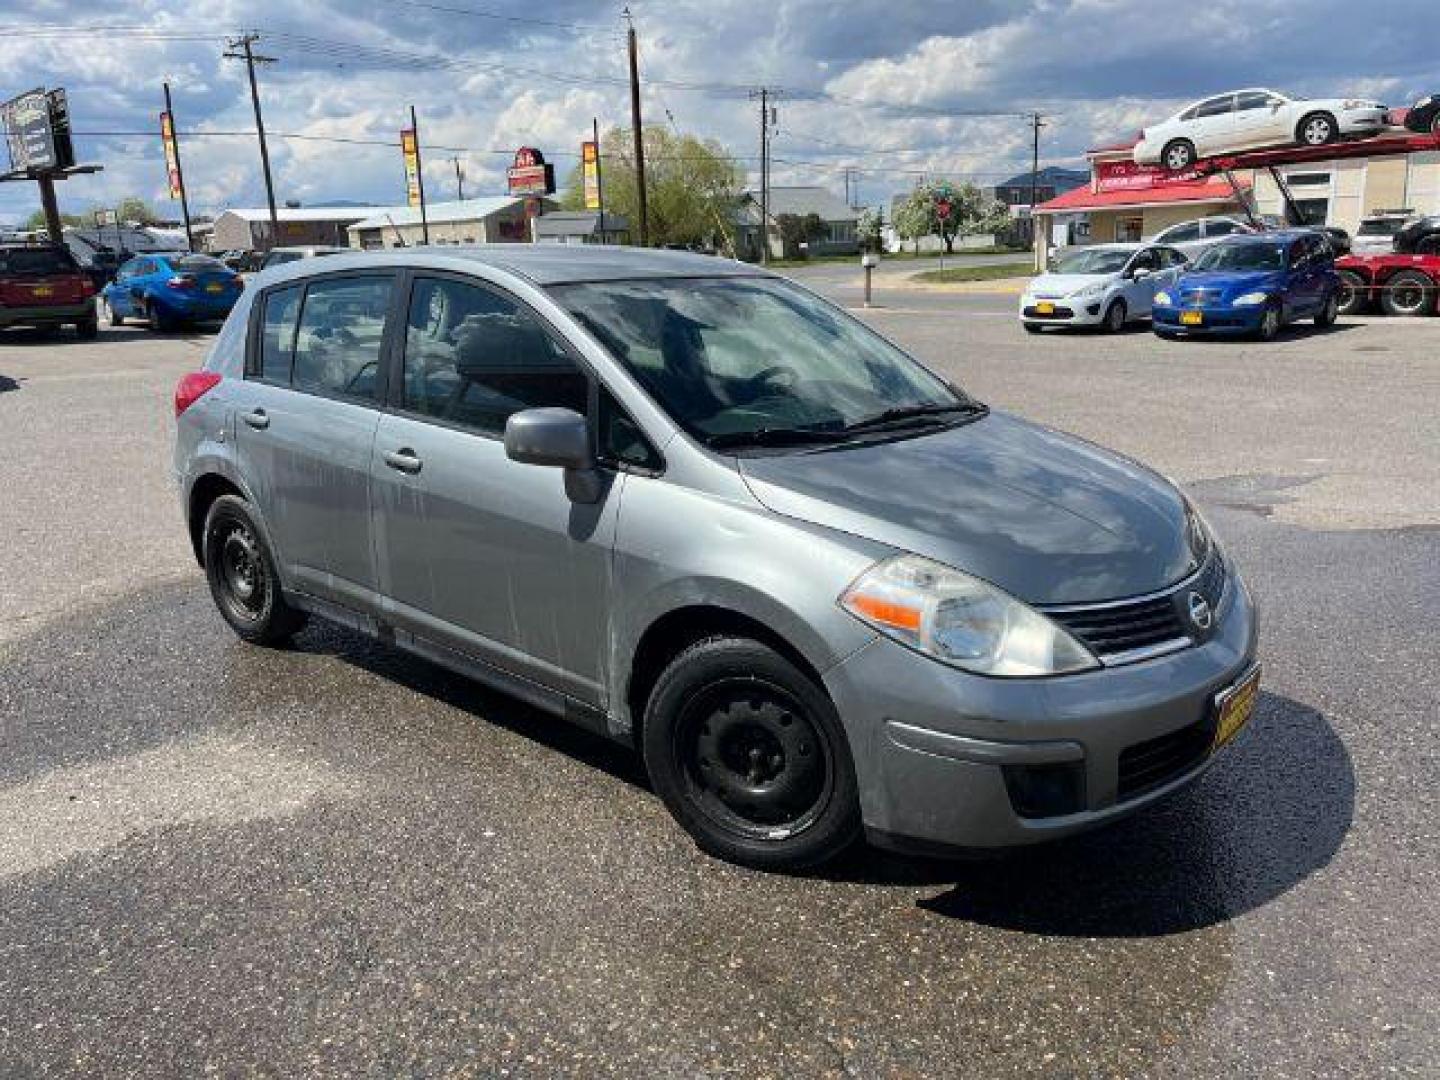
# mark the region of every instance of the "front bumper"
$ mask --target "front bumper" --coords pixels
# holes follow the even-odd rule
[[[0,306],[0,327],[38,327],[57,326],[90,322],[96,318],[96,309],[92,299],[78,304],[24,307]]]
[[[1071,297],[1041,300],[1028,296],[1020,298],[1019,317],[1022,323],[1046,325],[1093,326],[1102,322],[1104,306],[1104,296],[1080,299]],[[1053,305],[1053,310],[1047,313],[1040,312],[1037,308],[1037,303],[1047,303]]]
[[[1083,831],[1127,815],[1196,779],[1215,759],[1207,743],[1215,695],[1240,680],[1255,664],[1258,633],[1253,603],[1238,574],[1232,572],[1213,635],[1208,641],[1154,660],[1050,679],[1010,680],[968,675],[882,637],[831,669],[824,679],[843,720],[853,749],[866,832],[881,845],[911,848],[994,848],[1028,844]],[[1199,752],[1177,758],[1177,768],[1143,789],[1128,790],[1122,753],[1167,741],[1182,749],[1193,744]],[[1045,816],[1016,809],[1028,796],[1016,777],[1074,782],[1077,810]]]
[[[1388,124],[1388,110],[1381,108],[1376,109],[1354,110],[1343,113],[1337,118],[1340,135],[1347,136],[1374,134],[1384,129]]]
[[[1152,327],[1156,332],[1181,335],[1238,334],[1257,333],[1267,305],[1261,304],[1243,307],[1224,306],[1192,307],[1183,308],[1155,306],[1151,312]],[[1187,325],[1181,322],[1181,311],[1201,312],[1202,322],[1198,325]]]

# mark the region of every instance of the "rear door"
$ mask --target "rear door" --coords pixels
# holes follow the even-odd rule
[[[365,613],[377,608],[377,585],[370,526],[369,487],[370,463],[384,385],[384,359],[392,329],[391,308],[397,296],[395,271],[366,271],[317,277],[270,289],[256,304],[246,379],[237,393],[236,416],[242,469],[257,498],[288,585],[300,591]]]
[[[563,471],[512,462],[501,441],[509,415],[530,407],[559,406],[590,414],[593,382],[573,351],[539,316],[514,296],[469,277],[425,273],[413,279],[390,411],[381,419],[372,467],[377,556],[389,617],[397,627],[589,704],[601,704],[614,531],[621,483],[612,483],[596,504],[573,502],[566,496]]]
[[[1157,248],[1149,247],[1136,253],[1129,264],[1123,292],[1128,311],[1134,316],[1148,316],[1152,310],[1154,294],[1158,286],[1158,278],[1162,267]]]

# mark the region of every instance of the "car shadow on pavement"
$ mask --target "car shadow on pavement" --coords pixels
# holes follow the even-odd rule
[[[1251,726],[1196,785],[1107,829],[993,858],[947,867],[952,889],[919,904],[931,912],[1007,930],[1053,936],[1138,937],[1178,934],[1223,922],[1270,902],[1331,861],[1349,831],[1355,804],[1355,774],[1346,747],[1321,713],[1289,698],[1264,692]],[[917,866],[899,869],[899,881],[914,884]],[[928,868],[943,881],[943,863]],[[881,873],[861,876],[884,881],[883,868]]]

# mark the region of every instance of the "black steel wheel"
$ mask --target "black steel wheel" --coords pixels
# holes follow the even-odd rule
[[[208,512],[204,529],[203,555],[208,583],[217,608],[238,636],[251,643],[270,645],[285,641],[304,625],[305,616],[285,602],[271,554],[246,502],[232,494],[217,499]]]
[[[1340,270],[1339,275],[1340,283],[1337,313],[1345,316],[1362,314],[1370,309],[1370,295],[1368,283],[1360,274],[1350,270]]]
[[[1405,270],[1393,275],[1384,282],[1381,292],[1381,305],[1386,314],[1397,317],[1417,317],[1431,314],[1435,310],[1436,284],[1430,277],[1417,271]]]
[[[860,832],[858,794],[852,761],[841,723],[827,695],[812,679],[767,644],[740,638],[710,638],[686,649],[662,672],[646,707],[642,740],[646,765],[657,793],[702,849],[727,860],[764,869],[797,869],[823,862],[848,846]]]

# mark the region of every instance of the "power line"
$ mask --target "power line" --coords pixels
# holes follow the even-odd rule
[[[426,9],[438,12],[519,24],[540,26],[558,29],[589,31],[613,31],[614,27],[595,24],[578,24],[519,16],[472,8],[427,2],[423,0],[393,0],[405,6]]]

